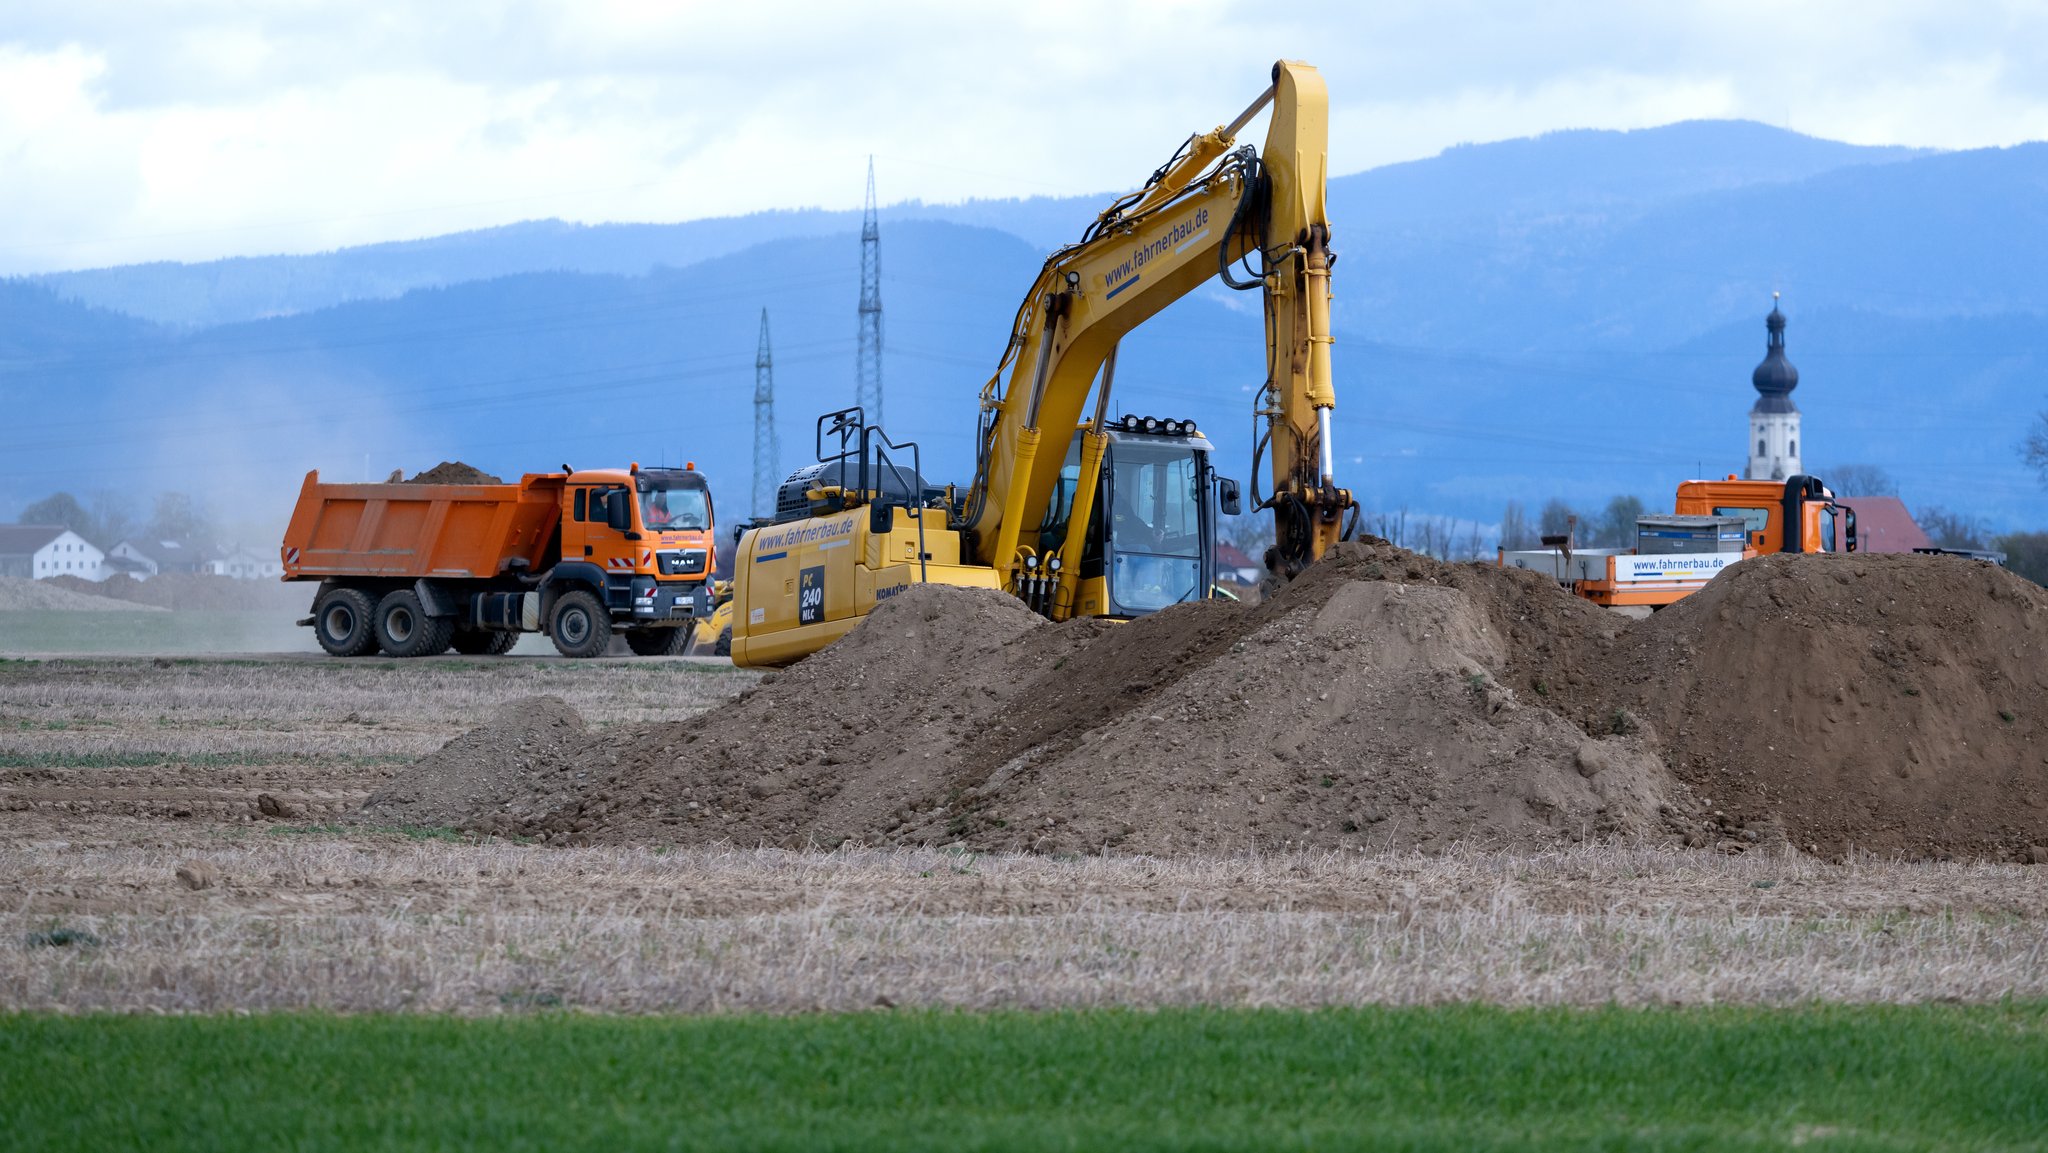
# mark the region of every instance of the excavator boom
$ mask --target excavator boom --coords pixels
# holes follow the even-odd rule
[[[785,664],[836,640],[879,602],[918,582],[1005,588],[1054,620],[1082,614],[1129,617],[1209,594],[1217,514],[1238,512],[1238,489],[1208,464],[1212,446],[1189,421],[1110,419],[1116,350],[1124,335],[1212,278],[1262,295],[1266,352],[1254,462],[1269,459],[1268,489],[1255,502],[1274,516],[1276,543],[1267,564],[1284,580],[1322,556],[1339,538],[1352,494],[1336,484],[1331,426],[1334,404],[1329,323],[1331,252],[1326,203],[1328,104],[1322,77],[1309,65],[1282,61],[1273,67],[1270,86],[1230,123],[1190,137],[1144,186],[1110,204],[1080,239],[1048,258],[1017,311],[1007,348],[982,393],[975,476],[964,491],[929,489],[917,473],[915,446],[894,444],[856,408],[820,420],[816,463],[788,481],[777,506],[797,510],[742,536],[735,564],[732,655],[739,665]],[[1238,132],[1269,107],[1271,116],[1263,150],[1238,144]]]
[[[1315,68],[1285,61],[1274,66],[1272,86],[1231,124],[1197,136],[1143,190],[1112,205],[1081,242],[1052,254],[1018,312],[1008,355],[984,390],[984,445],[967,523],[977,536],[976,559],[1000,569],[1015,570],[1020,539],[1043,518],[1067,454],[1067,444],[1099,376],[1105,391],[1114,377],[1100,372],[1123,335],[1220,273],[1232,287],[1262,290],[1267,333],[1267,371],[1258,406],[1265,424],[1261,448],[1271,454],[1271,491],[1260,503],[1276,515],[1277,565],[1289,577],[1334,545],[1350,495],[1335,485],[1330,418],[1335,402],[1330,353],[1330,230],[1327,214],[1327,92]],[[1273,112],[1264,150],[1234,149],[1235,133],[1268,104]],[[1107,408],[1107,395],[1097,395],[1095,433]],[[1229,266],[1249,263],[1251,275],[1240,281]]]

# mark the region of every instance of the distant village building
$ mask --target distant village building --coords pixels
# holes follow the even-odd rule
[[[1876,553],[1908,553],[1918,549],[1932,547],[1932,541],[1917,523],[1901,500],[1895,496],[1851,496],[1837,498],[1838,502],[1855,511],[1859,551]]]
[[[1750,450],[1745,479],[1782,481],[1802,472],[1800,448],[1800,412],[1789,395],[1798,385],[1798,372],[1785,355],[1785,318],[1777,306],[1777,293],[1773,294],[1774,306],[1767,319],[1767,354],[1752,374],[1752,382],[1759,395],[1752,408],[1750,418]]]
[[[259,553],[235,546],[222,556],[206,562],[206,571],[216,575],[243,580],[278,579],[283,575],[282,558],[275,552]]]
[[[193,542],[167,539],[163,540],[136,542],[137,549],[155,561],[159,573],[200,573],[210,571],[208,554]]]
[[[68,575],[94,581],[104,579],[104,552],[64,526],[0,525],[0,576],[40,579]]]
[[[108,575],[124,574],[138,580],[145,580],[161,571],[159,563],[147,550],[146,546],[124,539],[107,552],[104,562],[104,567]]]

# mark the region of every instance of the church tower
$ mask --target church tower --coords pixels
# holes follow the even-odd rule
[[[1800,412],[1789,395],[1798,385],[1798,372],[1785,355],[1785,318],[1777,306],[1777,294],[1773,293],[1774,305],[1767,319],[1767,356],[1752,373],[1752,382],[1759,395],[1751,411],[1748,465],[1744,477],[1755,480],[1783,480],[1803,472],[1800,455]]]

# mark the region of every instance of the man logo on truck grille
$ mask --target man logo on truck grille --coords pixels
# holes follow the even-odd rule
[[[824,566],[806,567],[800,571],[798,595],[799,625],[822,623],[824,619]]]

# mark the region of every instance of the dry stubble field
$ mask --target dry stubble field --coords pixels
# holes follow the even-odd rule
[[[1313,1005],[1466,1001],[1537,1004],[1984,1000],[2048,997],[2048,886],[2039,867],[1719,855],[1623,845],[1536,855],[1246,855],[1188,859],[994,857],[941,849],[794,853],[766,849],[564,848],[467,839],[449,830],[368,828],[348,820],[354,807],[405,762],[437,747],[498,703],[542,692],[565,697],[595,726],[691,715],[730,697],[754,678],[712,662],[78,660],[0,663],[0,1010],[412,1009],[484,1014],[560,1006],[625,1012],[850,1009],[876,1006]],[[283,802],[287,816],[264,816],[261,795]]]

